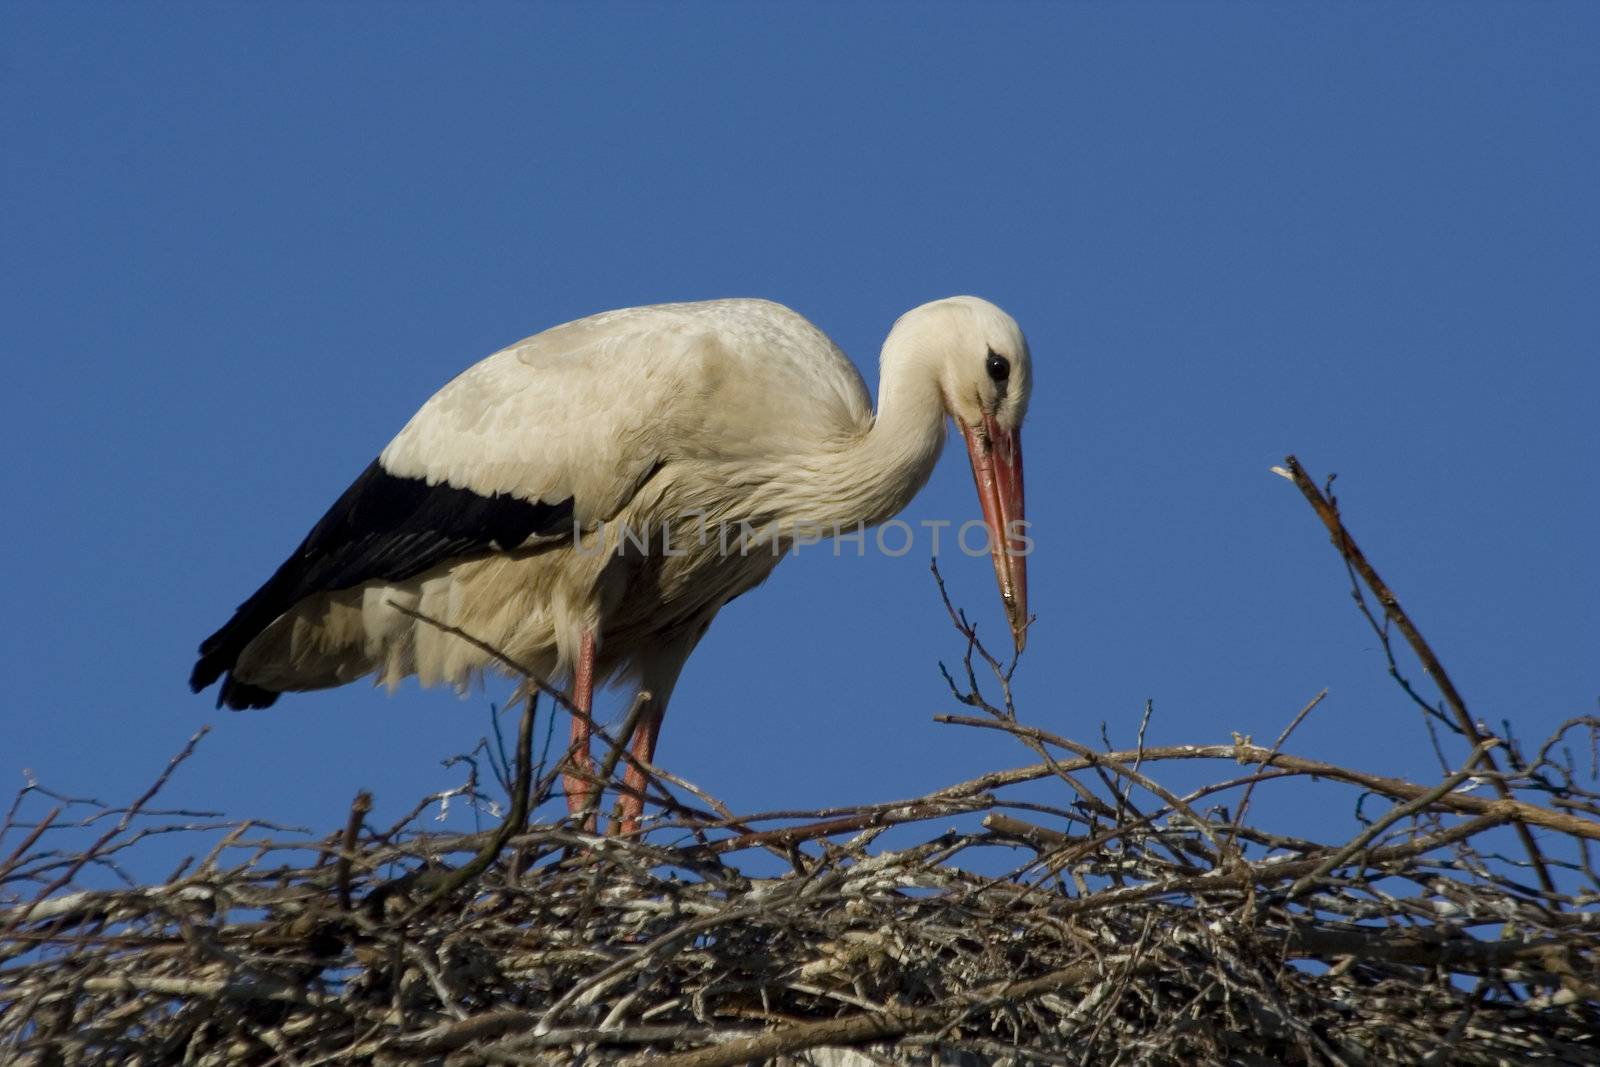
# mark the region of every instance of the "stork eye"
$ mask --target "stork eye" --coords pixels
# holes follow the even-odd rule
[[[1005,357],[990,350],[986,363],[986,370],[990,378],[997,383],[1002,383],[1007,380],[1010,372],[1010,363]]]

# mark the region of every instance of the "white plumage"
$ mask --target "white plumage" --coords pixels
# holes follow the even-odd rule
[[[782,555],[731,548],[726,531],[844,529],[881,522],[902,508],[927,480],[944,441],[944,415],[953,415],[966,437],[993,541],[996,571],[1019,648],[1026,623],[1025,570],[1016,548],[1023,508],[1019,433],[1031,385],[1029,348],[1011,317],[977,297],[954,297],[919,307],[900,318],[884,346],[878,412],[854,366],[824,334],[796,312],[763,300],[724,300],[617,310],[558,326],[497,352],[461,374],[429,399],[271,579],[203,647],[191,682],[197,691],[222,676],[221,704],[266,707],[282,692],[329,687],[370,675],[389,686],[414,673],[423,684],[468,685],[483,668],[504,666],[477,646],[407,612],[461,630],[550,680],[573,677],[578,706],[587,710],[595,683],[628,677],[654,698],[633,749],[648,761],[662,712],[684,662],[722,604],[764,580]],[[588,733],[577,723],[574,761],[585,766]],[[576,806],[586,787],[573,779],[568,800]]]

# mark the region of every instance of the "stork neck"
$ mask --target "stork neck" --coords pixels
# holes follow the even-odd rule
[[[902,510],[927,481],[939,457],[946,435],[944,403],[934,375],[919,362],[895,360],[886,350],[877,412],[868,430],[831,458],[826,475],[831,498],[827,520],[846,526],[879,524]]]

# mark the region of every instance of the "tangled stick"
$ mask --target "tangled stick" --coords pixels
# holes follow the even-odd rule
[[[1600,726],[1591,716],[1565,722],[1530,762],[1491,763],[1500,740],[1482,731],[1436,781],[1400,779],[1295,753],[1289,737],[1314,700],[1269,747],[1238,739],[1183,745],[1096,746],[1029,724],[1010,687],[1018,663],[998,661],[949,601],[962,659],[946,676],[963,714],[937,717],[948,728],[1004,732],[1026,759],[910,798],[740,815],[691,783],[652,767],[652,821],[639,836],[603,838],[533,816],[545,789],[531,776],[531,713],[519,729],[508,819],[488,834],[427,833],[419,804],[397,826],[374,832],[362,796],[327,835],[153,806],[163,784],[194,750],[192,742],[135,803],[120,808],[27,785],[0,825],[0,1060],[23,1063],[256,1065],[664,1063],[684,1067],[780,1060],[827,1047],[860,1046],[889,1061],[1192,1064],[1600,1063],[1600,883],[1588,850],[1600,836],[1600,794],[1565,752],[1569,738]],[[1254,822],[1247,799],[1288,791],[1322,807],[1384,798],[1388,807],[1334,840],[1295,835]],[[141,845],[157,835],[193,839],[202,858],[161,879],[134,878]],[[1500,849],[1537,827],[1537,886]],[[1178,788],[1162,779],[1178,766],[1212,766],[1205,786]],[[127,876],[118,889],[84,885],[91,870]],[[447,794],[484,804],[474,779]],[[614,740],[605,776],[628,760]]]

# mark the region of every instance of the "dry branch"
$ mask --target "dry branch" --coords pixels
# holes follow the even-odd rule
[[[1401,605],[1397,596],[1378,574],[1356,543],[1340,516],[1336,498],[1317,487],[1294,455],[1285,458],[1288,475],[1327,528],[1334,546],[1346,562],[1361,578],[1383,607],[1385,618],[1398,628],[1430,677],[1434,680],[1451,711],[1458,729],[1473,744],[1475,754],[1495,775],[1495,787],[1504,799],[1510,799],[1509,787],[1498,778],[1499,767],[1486,743],[1488,739],[1468,711],[1464,701],[1436,654]],[[1554,892],[1554,882],[1536,841],[1526,825],[1519,821],[1516,825],[1518,835],[1546,892]]]
[[[232,841],[240,862],[208,864],[165,884],[22,899],[28,877],[8,881],[0,1039],[22,1063],[492,1063],[641,1062],[737,1064],[841,1045],[875,1045],[905,1060],[935,1055],[1001,1063],[1010,1048],[1030,1061],[1228,1063],[1418,1062],[1449,1039],[1456,1062],[1600,1062],[1600,926],[1592,883],[1550,896],[1521,885],[1490,848],[1495,829],[1539,806],[1461,794],[1461,773],[1430,786],[1388,779],[1245,743],[1082,754],[1047,732],[1003,722],[1001,728],[1060,757],[907,801],[769,827],[759,816],[608,841],[559,825],[529,824],[454,894],[424,907],[374,871],[438,869],[449,856],[483,854],[483,835],[340,835],[332,865],[321,841]],[[1273,836],[1242,825],[1233,849],[1214,849],[1233,817],[1156,784],[1155,770],[1175,758],[1277,769],[1328,790],[1377,790],[1397,801],[1389,815],[1346,842],[1260,845]],[[1040,822],[1015,789],[1073,774],[1117,811],[1094,769],[1137,783],[1157,804],[1109,823],[1100,811]],[[903,836],[931,816],[968,825],[870,852],[867,840],[891,825]],[[778,842],[801,857],[798,871],[762,872],[763,845]],[[990,873],[1020,848],[1034,859],[1008,876]],[[1552,811],[1558,823],[1600,836],[1600,824]],[[1229,787],[1283,788],[1253,776]],[[274,864],[298,843],[304,863]]]

